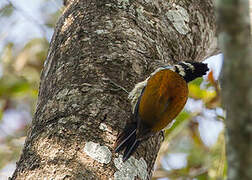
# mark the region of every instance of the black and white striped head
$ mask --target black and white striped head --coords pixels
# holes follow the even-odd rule
[[[181,62],[178,64],[173,66],[172,70],[182,76],[185,81],[188,82],[189,82],[199,77],[201,77],[206,74],[206,73],[209,69],[207,65],[207,64],[200,62],[191,62],[187,61],[185,62]]]

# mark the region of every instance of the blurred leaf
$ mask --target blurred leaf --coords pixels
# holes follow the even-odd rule
[[[206,103],[206,107],[210,109],[212,109],[220,106],[221,102],[221,98],[219,94],[217,92],[216,96],[215,96],[207,102]]]
[[[198,179],[196,180],[205,180],[210,179],[208,177],[208,173],[206,172],[202,174],[195,177],[196,178]]]
[[[25,79],[21,78],[20,79],[15,77],[4,77],[0,79],[0,97],[3,96],[10,96],[17,95],[19,93],[25,92],[30,90],[30,85]]]
[[[3,16],[8,17],[12,15],[10,14],[12,14],[14,9],[12,5],[10,3],[8,4],[7,4],[0,9],[0,15]]]
[[[194,145],[200,146],[200,148],[204,148],[202,149],[206,148],[200,136],[198,128],[198,122],[194,121],[190,121],[189,126],[188,124],[190,134],[193,141]]]
[[[14,84],[10,87],[10,91],[14,93],[18,93],[27,91],[28,90],[29,90],[30,85],[28,84],[26,80],[22,80],[20,81],[19,81]]]
[[[1,121],[3,116],[3,112],[1,108],[0,110],[0,123]]]
[[[31,97],[36,98],[38,97],[38,89],[32,89],[30,93]]]
[[[8,64],[12,62],[13,56],[13,49],[14,45],[13,43],[9,43],[4,47],[1,58],[3,63]]]
[[[188,167],[200,167],[204,165],[204,164],[208,164],[206,162],[208,158],[209,154],[206,154],[205,150],[201,148],[198,146],[194,146],[194,148],[192,148],[187,159],[188,161]]]
[[[20,76],[24,77],[27,81],[34,85],[35,88],[38,88],[39,83],[38,83],[40,79],[40,71],[39,71],[36,69],[29,66],[28,66],[24,68],[23,69],[20,73],[19,72]]]
[[[211,151],[211,166],[209,169],[209,176],[214,179],[225,179],[222,177],[225,177],[227,168],[227,163],[225,153],[226,155],[225,148],[225,141],[224,132],[223,132],[221,133],[220,134],[217,143],[214,145]]]
[[[207,77],[208,81],[213,85],[215,82],[215,80],[213,75],[213,71],[210,71]]]
[[[4,157],[5,158],[0,158],[0,169],[10,162],[15,161],[19,158],[23,145],[22,144],[12,143],[15,141],[19,140],[20,138],[7,137],[4,144],[0,144],[0,157]]]
[[[192,83],[193,84],[189,84],[189,97],[191,97],[195,99],[201,99],[205,102],[206,102],[215,97],[216,96],[216,92],[212,90],[206,90],[199,88],[201,87],[197,85]]]
[[[197,85],[195,86],[200,86],[202,83],[204,79],[201,77],[199,78],[198,78],[189,83],[190,84]]]
[[[13,66],[14,66],[14,69],[18,72],[22,71],[24,68],[28,66],[35,69],[36,69],[39,74],[43,66],[43,63],[46,58],[47,54],[47,50],[49,46],[49,45],[48,41],[43,38],[35,38],[31,40],[30,40],[21,51],[17,56],[16,61]]]
[[[170,136],[169,139],[171,138],[180,131],[181,131],[185,124],[186,123],[187,123],[191,116],[188,112],[184,111],[182,111],[176,118],[176,120],[170,128],[165,130],[165,137]],[[174,135],[171,135],[172,134]]]
[[[209,99],[206,103],[206,107],[210,109],[212,109],[220,106],[221,104],[221,97],[220,93],[221,95],[220,90],[221,92],[219,82],[218,80],[214,80],[212,77],[211,80],[210,79],[212,85],[213,85],[214,88],[216,93],[214,97],[211,98],[213,99]]]
[[[50,14],[50,15],[47,16],[46,23],[45,22],[46,26],[47,26],[51,28],[54,28],[56,23],[58,20],[58,19],[62,13],[61,10],[57,10],[59,11],[55,11],[55,12]]]

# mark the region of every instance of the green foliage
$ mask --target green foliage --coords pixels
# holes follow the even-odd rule
[[[7,79],[7,77],[2,77],[0,80],[0,97],[10,97],[18,95],[20,93],[26,92],[30,90],[30,85],[27,81],[27,80],[14,77],[9,77],[9,75]]]
[[[50,14],[50,19],[49,17],[46,21],[46,25],[49,27],[54,28],[55,25],[57,21],[59,16],[60,16],[61,12],[62,11],[57,11],[55,12]]]
[[[216,92],[213,90],[202,89],[200,86],[202,84],[203,80],[203,78],[199,78],[193,81],[194,82],[189,83],[189,96],[195,99],[201,99],[205,102],[209,101],[211,99],[216,96]]]
[[[169,129],[165,130],[165,137],[170,139],[175,136],[185,127],[189,120],[191,115],[187,112],[186,111],[182,111],[177,117],[175,122],[173,124]]]
[[[11,16],[13,12],[14,9],[12,5],[11,4],[7,4],[1,8],[0,9],[0,16],[7,17]]]

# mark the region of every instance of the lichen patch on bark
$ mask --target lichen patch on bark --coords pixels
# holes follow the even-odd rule
[[[173,4],[173,5],[175,9],[169,10],[166,14],[167,17],[171,22],[177,31],[181,34],[186,35],[190,30],[190,29],[188,25],[189,19],[189,15],[186,10],[182,7],[178,5]]]
[[[118,171],[117,170],[114,174],[114,180],[134,180],[136,176],[142,180],[143,180],[147,179],[148,175],[147,169],[147,165],[146,161],[142,158],[141,158],[138,160],[136,159],[132,156],[125,162],[122,161],[122,155],[119,155],[119,157],[114,159],[114,163]]]
[[[112,154],[108,147],[106,146],[102,146],[98,143],[91,142],[87,142],[85,145],[84,150],[85,153],[92,158],[97,161],[101,163],[103,163],[108,164],[111,160]]]

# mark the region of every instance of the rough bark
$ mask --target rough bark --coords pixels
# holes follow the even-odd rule
[[[220,36],[220,43],[222,47],[224,55],[223,80],[223,98],[226,110],[227,110],[226,131],[226,144],[227,150],[228,172],[228,180],[244,180],[251,179],[252,175],[252,129],[252,85],[251,81],[252,69],[252,62],[250,26],[249,9],[249,2],[245,0],[243,1],[231,0],[229,1],[221,1],[217,4],[218,12],[218,23],[221,31]]]
[[[66,1],[68,5],[58,22],[51,43],[47,59],[42,74],[37,109],[20,159],[12,179],[36,179],[41,178],[52,179],[114,179],[134,179],[137,175],[138,179],[150,179],[152,173],[154,162],[162,140],[161,135],[157,135],[141,145],[133,157],[123,164],[119,155],[111,152],[118,133],[131,118],[131,108],[124,87],[128,92],[133,88],[134,84],[146,78],[157,66],[183,60],[201,61],[217,52],[215,20],[212,1],[190,0],[183,1],[143,0],[130,1],[126,0],[73,0]]]

